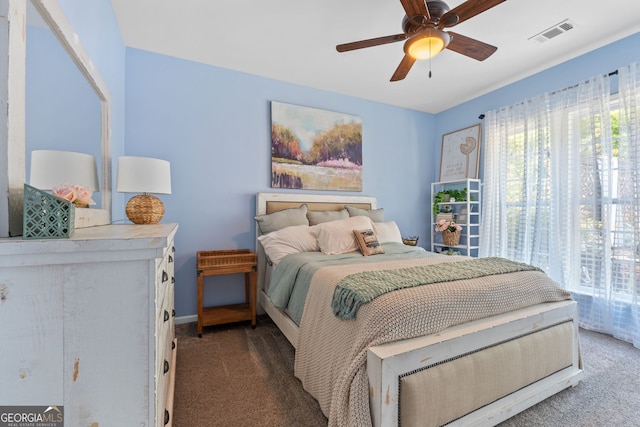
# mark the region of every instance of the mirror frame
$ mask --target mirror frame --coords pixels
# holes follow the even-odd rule
[[[0,191],[2,195],[0,199],[0,237],[22,236],[23,198],[23,188],[25,181],[25,60],[26,56],[25,37],[26,3],[21,0],[0,0],[0,58],[0,126],[0,168],[3,172],[0,176]]]
[[[7,75],[7,96],[9,107],[8,130],[1,139],[7,136],[6,145],[6,157],[8,176],[1,177],[2,187],[7,186],[8,206],[1,206],[3,211],[8,211],[8,222],[0,224],[0,237],[6,237],[12,234],[12,228],[22,228],[22,184],[26,182],[25,123],[24,94],[25,80],[24,59],[26,55],[26,45],[24,36],[26,29],[26,8],[23,0],[0,0],[2,7],[8,6],[8,23],[9,34],[8,46],[9,66],[22,63],[22,68],[17,67],[1,73]],[[111,224],[112,196],[111,126],[111,95],[105,83],[57,0],[31,0],[33,5],[64,48],[99,98],[101,106],[101,165],[102,169],[101,184],[101,209],[77,209],[75,228]],[[16,31],[16,26],[11,23],[19,22],[21,34]],[[11,110],[11,103],[21,111]],[[20,207],[17,201],[19,196]]]

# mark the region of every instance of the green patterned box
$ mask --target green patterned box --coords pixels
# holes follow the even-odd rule
[[[73,236],[75,229],[75,207],[72,203],[28,185],[24,184],[23,239],[45,239],[68,238]]]

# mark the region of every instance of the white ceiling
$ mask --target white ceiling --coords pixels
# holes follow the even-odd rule
[[[432,79],[428,77],[429,61],[417,61],[405,80],[393,83],[389,80],[403,56],[403,42],[342,53],[335,51],[336,44],[401,33],[404,11],[399,0],[255,0],[250,2],[234,0],[111,0],[126,45],[132,47],[265,77],[431,113],[437,113],[523,78],[640,31],[640,0],[509,0],[452,28],[456,32],[498,47],[498,51],[482,63],[449,50],[443,51],[431,61]],[[543,43],[534,42],[531,37],[566,19],[572,20],[574,29]],[[464,0],[448,0],[450,8],[458,7]]]

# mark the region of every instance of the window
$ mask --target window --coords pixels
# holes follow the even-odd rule
[[[619,81],[612,82],[611,76],[598,76],[567,89],[535,98],[485,114],[485,135],[484,196],[480,256],[501,256],[541,267],[580,301],[581,326],[612,334],[640,346],[640,130],[640,66],[633,64],[620,70]],[[619,93],[611,96],[611,88],[619,83]]]

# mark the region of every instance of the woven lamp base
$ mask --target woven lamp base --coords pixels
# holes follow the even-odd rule
[[[126,206],[126,215],[130,221],[136,224],[156,224],[161,220],[164,214],[164,206],[161,200],[155,196],[147,194],[141,194],[130,199]]]

